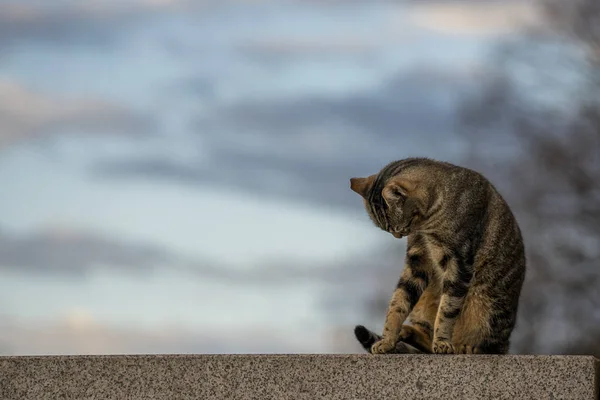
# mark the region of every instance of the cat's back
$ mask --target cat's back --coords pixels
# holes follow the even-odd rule
[[[461,247],[466,258],[471,259],[476,269],[493,261],[495,271],[501,273],[514,268],[524,274],[525,264],[525,249],[519,225],[508,203],[495,186],[482,174],[474,170],[447,162],[423,158],[412,158],[400,161],[398,165],[404,168],[402,173],[414,177],[427,186],[431,197],[429,201],[434,209],[436,202],[440,203],[436,216],[431,218],[432,226],[424,225],[435,230],[438,235],[447,239],[447,243],[452,247]]]
[[[437,232],[442,234],[465,235],[465,237],[458,237],[458,241],[475,240],[477,245],[487,251],[492,251],[494,247],[501,246],[521,254],[524,250],[521,233],[518,223],[509,205],[496,187],[481,173],[472,169],[447,162],[423,157],[413,157],[395,161],[387,165],[381,172],[383,182],[393,176],[399,176],[416,181],[425,188],[425,200],[439,215],[435,215],[436,226],[439,230],[452,229],[452,232]],[[461,228],[459,233],[454,228]]]
[[[412,157],[395,161],[390,163],[383,168],[381,172],[385,179],[394,176],[401,176],[408,179],[413,179],[428,187],[435,187],[439,189],[454,189],[454,193],[458,189],[465,190],[474,186],[484,187],[491,183],[481,174],[474,170],[447,162],[424,157]]]

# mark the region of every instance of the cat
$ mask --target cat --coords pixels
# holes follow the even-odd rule
[[[378,173],[367,177],[350,179],[350,189],[362,196],[365,208],[371,220],[376,226],[398,238],[408,237],[404,268],[389,303],[382,336],[358,324],[354,331],[356,338],[365,350],[373,354],[397,353],[470,354],[507,354],[510,344],[510,337],[515,325],[519,299],[526,271],[525,248],[520,228],[509,206],[493,185],[478,172],[446,162],[425,158],[414,157],[391,162]],[[404,324],[408,318],[412,324]]]

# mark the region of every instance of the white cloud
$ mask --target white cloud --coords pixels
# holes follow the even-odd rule
[[[408,16],[409,21],[416,26],[444,34],[455,35],[494,35],[514,32],[522,26],[539,23],[539,14],[536,9],[536,3],[532,1],[517,1],[513,0],[501,1],[428,1],[411,3]]]
[[[85,309],[76,307],[68,311],[65,316],[64,321],[68,327],[79,330],[93,328],[96,324],[93,316],[91,312]]]
[[[33,90],[7,78],[0,79],[0,147],[27,139],[31,139],[46,135],[60,133],[98,133],[137,134],[149,129],[149,123],[143,116],[115,103],[92,98],[57,95]]]
[[[171,12],[179,12],[191,9],[198,10],[222,3],[190,0],[113,0],[91,1],[67,0],[44,1],[36,0],[2,0],[0,4],[0,41],[1,57],[11,53],[12,47],[19,47],[30,42],[41,44],[65,46],[78,45],[104,45],[117,43],[124,32],[150,17]]]
[[[86,310],[75,310],[66,314],[64,319],[44,322],[33,322],[3,317],[0,321],[0,355],[7,355],[125,354],[178,354],[193,353],[197,354],[238,353],[300,353],[327,352],[328,343],[323,343],[322,331],[307,335],[303,332],[294,335],[268,327],[256,328],[245,326],[234,329],[225,329],[221,332],[209,328],[198,331],[179,327],[165,326],[152,329],[129,328],[105,325],[95,322]]]
[[[306,37],[301,36],[297,37],[286,37],[270,38],[251,41],[241,45],[241,50],[259,54],[265,56],[281,56],[324,55],[356,54],[364,53],[373,50],[376,46],[376,42],[365,37],[359,36],[355,37],[349,36],[330,37],[324,36]]]

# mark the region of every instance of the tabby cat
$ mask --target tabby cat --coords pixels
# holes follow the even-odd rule
[[[407,248],[404,269],[389,304],[382,337],[360,325],[355,327],[355,337],[369,353],[504,354],[508,352],[510,335],[515,325],[518,304],[526,267],[525,249],[520,229],[514,216],[504,199],[487,179],[475,171],[448,163],[425,158],[408,158],[390,163],[378,173],[365,178],[351,178],[350,183],[351,189],[362,196],[367,213],[376,226],[398,238],[407,237]],[[404,324],[408,317],[412,325]]]

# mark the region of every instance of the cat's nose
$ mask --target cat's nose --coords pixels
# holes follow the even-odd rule
[[[397,232],[393,231],[391,232],[394,237],[398,238],[402,238],[402,236],[401,232]]]

